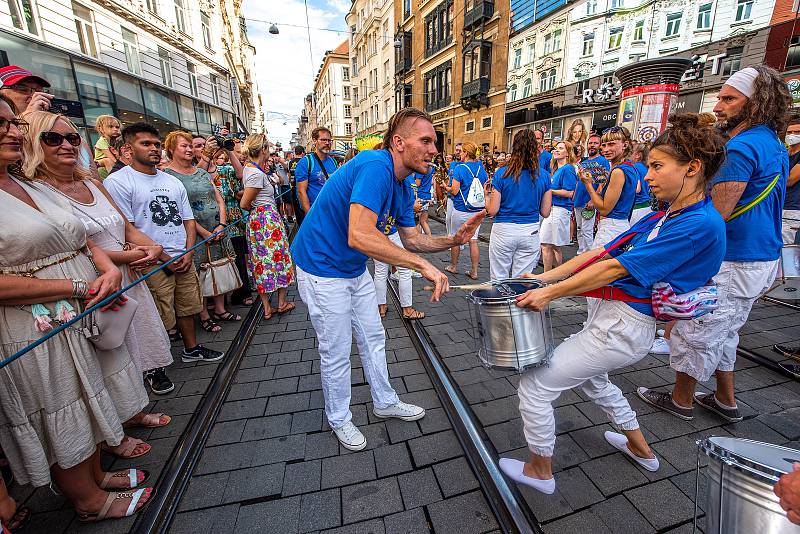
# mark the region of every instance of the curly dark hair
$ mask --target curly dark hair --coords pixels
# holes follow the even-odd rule
[[[776,69],[763,65],[752,66],[759,74],[754,83],[754,92],[745,105],[742,113],[748,126],[765,125],[774,131],[781,138],[785,135],[792,103],[792,99],[783,76]]]
[[[700,161],[702,168],[702,189],[707,192],[710,188],[712,180],[719,170],[725,158],[725,137],[704,119],[701,114],[694,113],[670,114],[668,128],[655,139],[650,147],[651,151],[657,149],[667,153],[682,164],[686,164],[693,160]]]
[[[513,139],[512,148],[512,152],[503,177],[513,176],[514,181],[518,182],[523,170],[528,169],[531,174],[531,179],[535,182],[539,172],[539,148],[535,133],[536,130],[529,129],[525,129],[516,133]]]

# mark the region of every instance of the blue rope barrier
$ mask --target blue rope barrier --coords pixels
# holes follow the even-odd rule
[[[131,288],[145,281],[156,273],[162,271],[168,266],[184,256],[210,241],[219,234],[223,233],[229,228],[249,218],[249,213],[234,221],[228,224],[222,229],[212,234],[207,238],[197,243],[190,248],[166,262],[162,264],[156,269],[144,275],[135,281],[119,290],[98,303],[87,309],[70,320],[60,325],[32,343],[21,349],[9,357],[0,361],[0,369],[6,366],[76,323],[88,315],[112,302]],[[294,189],[293,185],[289,190],[276,196],[275,199],[286,194],[291,193]]]

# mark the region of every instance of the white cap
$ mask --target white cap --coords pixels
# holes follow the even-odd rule
[[[735,73],[726,81],[724,85],[728,85],[732,87],[749,98],[751,98],[754,92],[754,87],[755,81],[759,74],[757,70],[751,67],[746,68]]]

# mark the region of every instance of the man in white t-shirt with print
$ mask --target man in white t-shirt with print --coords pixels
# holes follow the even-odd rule
[[[120,210],[134,226],[163,247],[162,261],[167,261],[194,246],[196,237],[195,221],[185,186],[176,178],[156,169],[161,157],[161,143],[158,131],[150,124],[139,122],[123,128],[122,134],[125,144],[130,150],[131,164],[110,175],[104,183]],[[174,338],[176,328],[185,343],[181,361],[219,361],[225,354],[197,344],[194,317],[203,309],[199,281],[192,259],[192,251],[150,277],[147,282],[165,327]],[[169,380],[162,368],[148,375],[147,379],[155,393],[162,392]]]

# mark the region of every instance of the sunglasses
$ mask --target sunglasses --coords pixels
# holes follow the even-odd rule
[[[57,147],[61,145],[65,139],[73,146],[77,147],[81,145],[82,139],[78,133],[70,133],[63,135],[59,133],[49,131],[51,132],[41,132],[40,137],[41,141],[46,145],[52,147]]]

